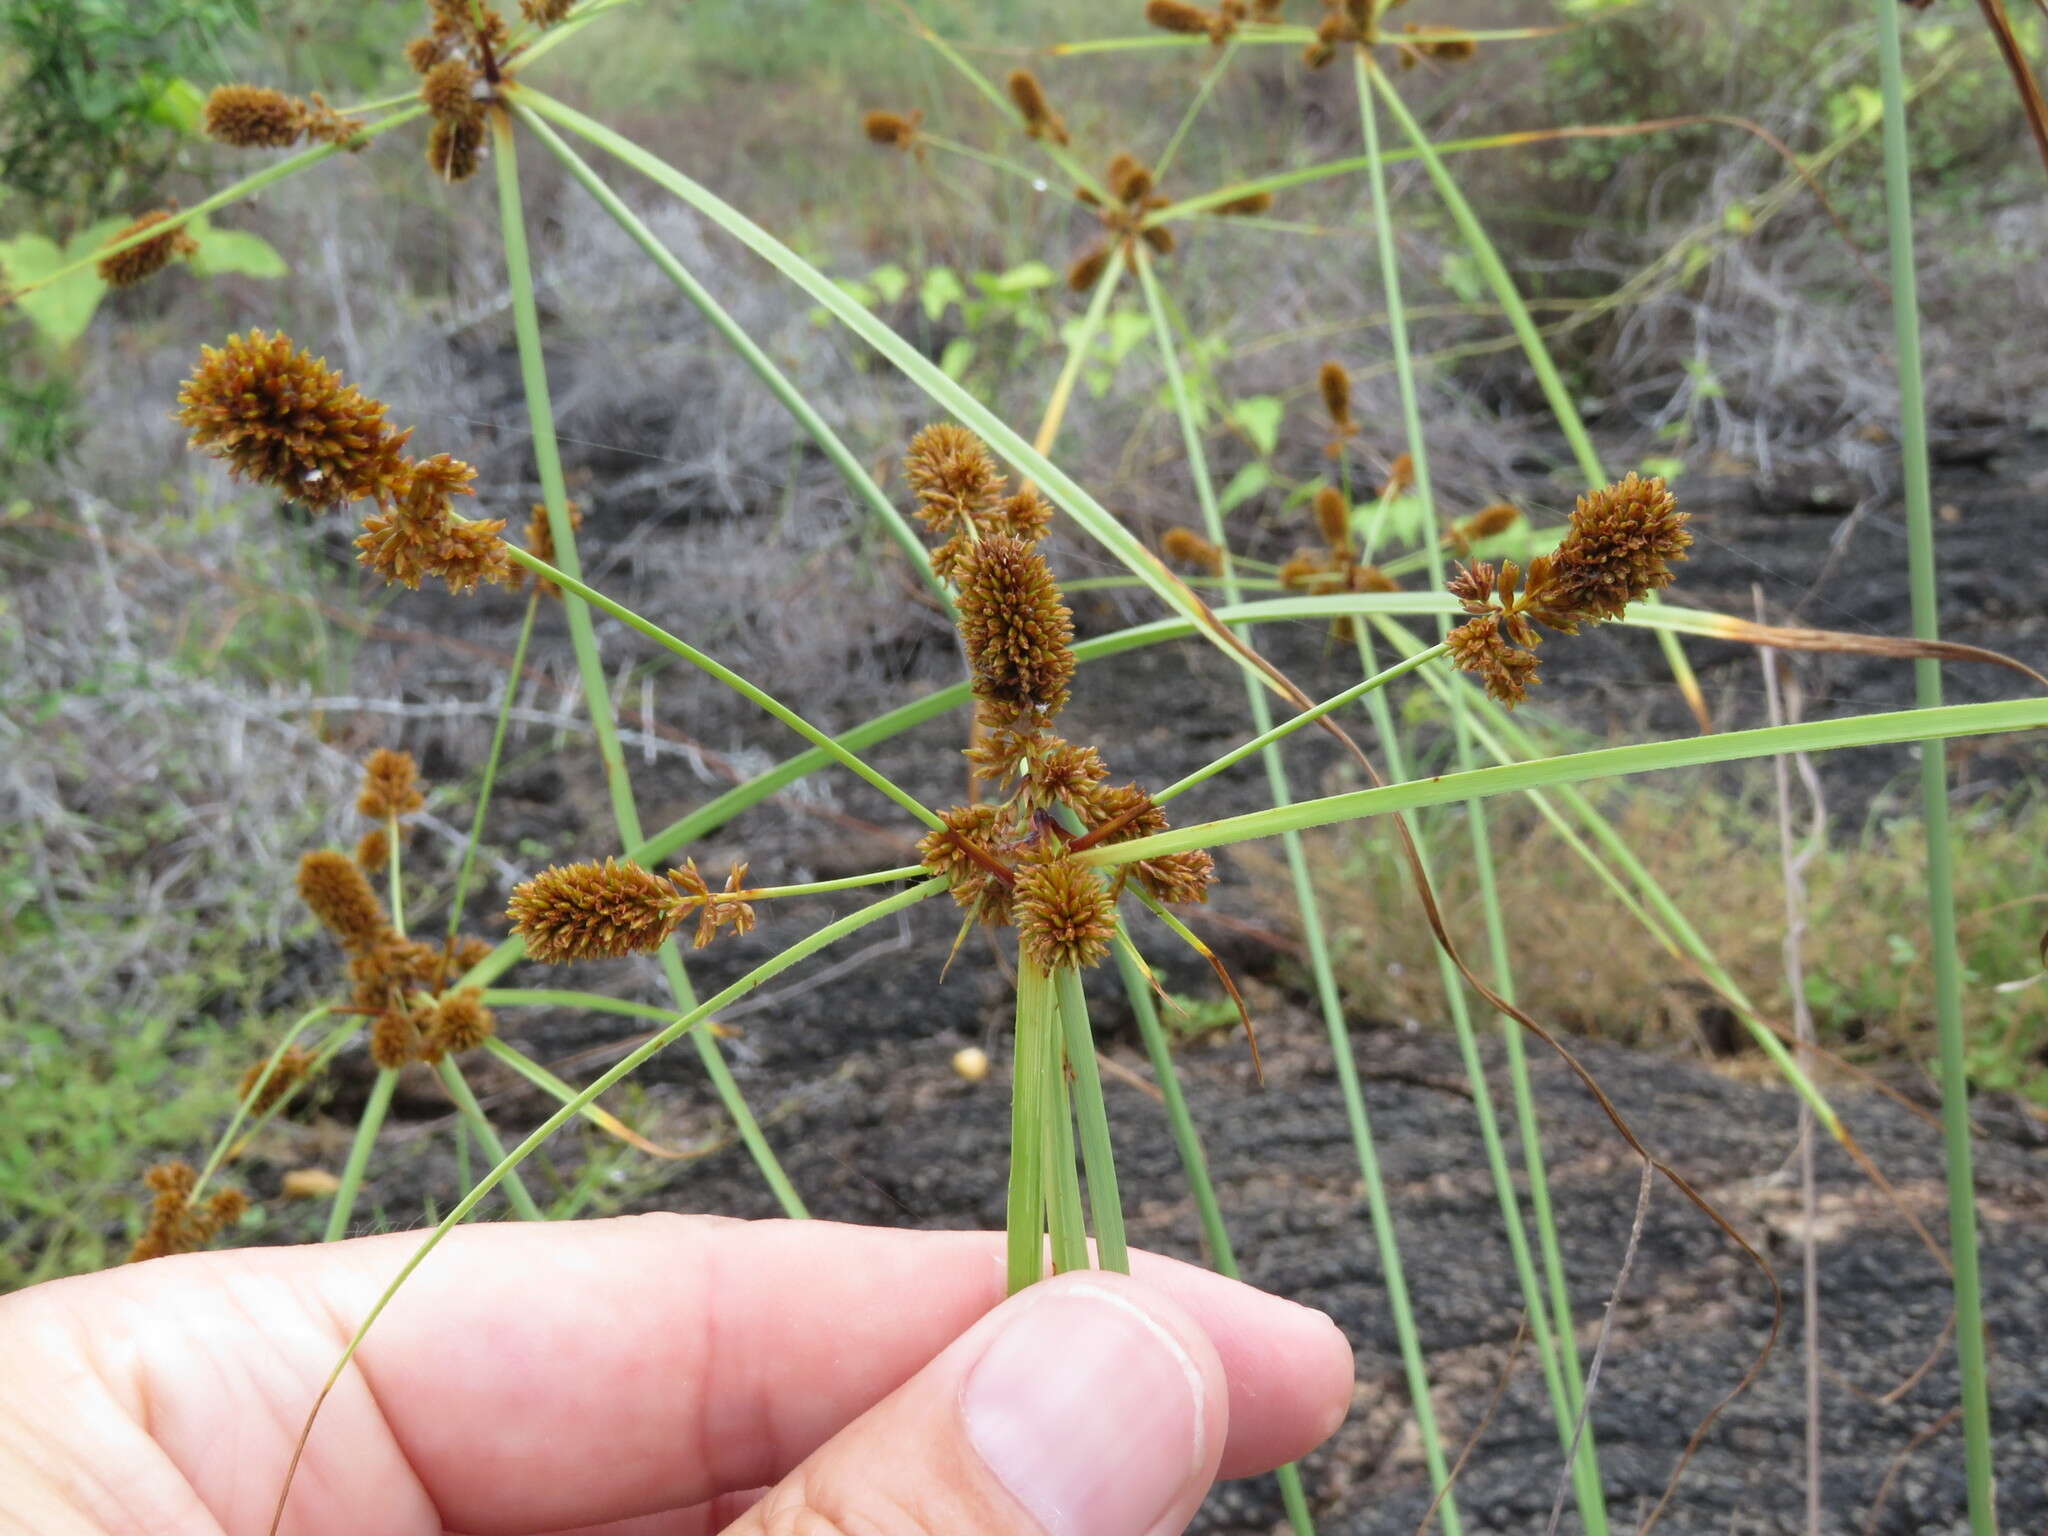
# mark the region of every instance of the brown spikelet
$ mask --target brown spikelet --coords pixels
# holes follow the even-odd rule
[[[1341,427],[1351,425],[1350,399],[1351,383],[1349,374],[1342,364],[1334,360],[1326,360],[1318,371],[1318,385],[1327,413],[1334,424]]]
[[[347,972],[350,980],[353,1006],[374,1012],[401,1005],[410,990],[436,988],[442,979],[443,957],[437,946],[403,938],[387,926],[365,942],[353,945]]]
[[[1405,452],[1396,456],[1379,491],[1379,496],[1383,499],[1391,498],[1407,491],[1414,484],[1414,468],[1412,456]]]
[[[1324,587],[1328,584],[1317,579],[1334,573],[1326,555],[1302,553],[1282,565],[1278,573],[1278,579],[1282,587],[1291,590],[1310,590]]]
[[[1264,214],[1273,207],[1273,194],[1261,189],[1213,206],[1208,211],[1218,216],[1244,216]]]
[[[296,882],[299,894],[320,923],[350,948],[372,944],[387,927],[385,911],[360,868],[346,855],[334,850],[313,850],[300,857]]]
[[[368,515],[363,522],[364,533],[355,540],[359,562],[378,572],[385,580],[416,589],[424,577],[442,578],[451,594],[467,593],[484,583],[515,587],[520,580],[502,536],[503,519],[464,520],[453,512],[452,497],[468,493],[476,472],[472,466],[444,454],[407,466],[403,491],[393,508]]]
[[[1401,585],[1376,565],[1354,565],[1349,572],[1349,586],[1351,591],[1365,593],[1388,593],[1402,591]]]
[[[1044,971],[1087,968],[1099,963],[1107,954],[1115,929],[1115,902],[1109,887],[1092,869],[1064,856],[1025,866],[1018,875],[1013,898],[1021,952]]]
[[[1338,47],[1345,43],[1356,43],[1362,40],[1362,31],[1358,21],[1343,8],[1333,8],[1326,13],[1318,24],[1315,37],[1304,50],[1304,61],[1309,68],[1321,68],[1333,58]]]
[[[496,947],[487,940],[473,936],[462,936],[457,939],[453,949],[452,972],[456,974],[465,973],[492,955]]]
[[[153,1196],[148,1224],[129,1253],[129,1263],[167,1255],[197,1251],[223,1229],[240,1220],[247,1208],[247,1198],[235,1189],[221,1189],[197,1210],[190,1202],[198,1177],[189,1164],[175,1161],[156,1165],[145,1172],[144,1181]]]
[[[1070,267],[1066,279],[1069,289],[1076,292],[1088,292],[1094,288],[1107,268],[1111,252],[1107,244],[1098,244],[1086,250]]]
[[[1516,524],[1521,518],[1520,510],[1508,502],[1490,504],[1464,521],[1459,530],[1463,538],[1469,543],[1475,543],[1502,533]]]
[[[287,336],[252,330],[246,338],[232,334],[223,348],[203,347],[199,365],[181,389],[176,419],[191,432],[190,444],[226,461],[235,477],[256,480],[319,511],[358,499],[386,500],[409,478],[402,450],[407,434],[394,431],[385,420],[386,407],[366,397],[307,351],[296,350]]]
[[[1027,487],[1002,499],[994,510],[994,520],[1003,532],[1026,543],[1035,543],[1045,536],[1052,522],[1053,510],[1049,502],[1033,487]]]
[[[495,1033],[495,1018],[482,1001],[482,991],[477,988],[463,988],[443,995],[430,1012],[425,1029],[427,1047],[438,1054],[459,1054],[480,1046]]]
[[[1456,62],[1471,59],[1476,53],[1477,41],[1468,35],[1460,35],[1463,29],[1453,27],[1409,22],[1404,27],[1404,36],[1398,45],[1401,68],[1411,68],[1419,57],[1443,62]]]
[[[920,501],[919,519],[935,533],[965,533],[969,523],[987,512],[1006,484],[985,444],[975,434],[955,424],[942,422],[925,427],[913,437],[905,458],[905,478]]]
[[[1223,567],[1223,550],[1192,529],[1182,526],[1168,528],[1162,538],[1161,547],[1169,559],[1214,573],[1220,573]]]
[[[359,841],[354,855],[356,864],[369,876],[380,875],[388,869],[391,846],[385,827],[377,826],[365,833]]]
[[[1190,850],[1138,862],[1131,868],[1140,885],[1156,899],[1170,905],[1198,904],[1206,902],[1208,891],[1214,877],[1214,859],[1207,851]]]
[[[1046,562],[1030,543],[1004,535],[993,535],[966,551],[957,563],[959,627],[973,675],[973,693],[983,703],[988,724],[1047,721],[1063,708],[1074,669],[1072,614],[1062,601]]]
[[[1009,914],[1009,886],[990,871],[988,865],[999,861],[1004,814],[999,807],[985,803],[952,807],[939,813],[945,829],[929,832],[918,842],[919,859],[929,874],[949,880],[955,903],[989,923],[1007,922]]]
[[[529,957],[544,963],[558,963],[581,959],[608,958],[653,951],[669,938],[691,903],[671,880],[654,874],[629,861],[607,859],[603,862],[551,868],[516,887],[507,910],[515,931],[525,942]]]
[[[1146,225],[1139,230],[1140,237],[1158,254],[1163,256],[1172,254],[1176,248],[1177,240],[1172,230],[1162,225]]]
[[[459,57],[449,57],[434,65],[424,74],[419,97],[436,119],[467,121],[482,117],[484,105],[474,92],[482,76],[466,61]]]
[[[196,242],[181,225],[99,258],[96,269],[102,280],[116,288],[133,286],[153,275],[175,259],[198,250]],[[171,216],[166,210],[156,210],[144,214],[105,242],[111,244],[161,223]]]
[[[437,118],[429,134],[426,151],[427,163],[436,174],[451,184],[465,181],[475,174],[481,163],[485,134],[483,119],[479,115],[476,119]]]
[[[1037,810],[1060,806],[1074,810],[1086,820],[1092,820],[1101,792],[1099,787],[1108,776],[1110,770],[1095,747],[1074,745],[1053,737],[1045,749],[1028,762],[1021,798],[1023,803]]]
[[[445,40],[440,36],[430,33],[412,39],[406,46],[405,55],[408,64],[416,73],[424,75],[444,58],[446,45]]]
[[[536,503],[532,507],[526,531],[526,547],[531,554],[551,565],[557,564],[552,522],[545,504]],[[565,507],[572,531],[580,531],[583,525],[583,514],[577,502],[568,500]],[[536,578],[539,591],[549,596],[558,596],[560,592],[558,584],[546,578]],[[526,573],[523,567],[514,570],[513,585],[523,584]]]
[[[731,866],[724,890],[712,891],[691,859],[680,869],[671,870],[669,877],[685,900],[698,908],[698,921],[693,938],[693,947],[701,949],[708,946],[725,926],[731,926],[736,934],[743,935],[753,930],[756,924],[754,906],[737,895],[746,889],[747,862],[741,861]]]
[[[1190,35],[1208,35],[1217,20],[1211,14],[1182,0],[1148,0],[1144,12],[1146,21],[1155,27],[1171,33]]]
[[[422,808],[425,802],[417,783],[417,765],[411,753],[392,749],[377,749],[364,763],[364,776],[356,808],[359,815],[375,820],[408,815]]]
[[[212,90],[203,109],[202,123],[205,134],[217,142],[240,148],[284,148],[296,143],[305,130],[306,104],[280,91],[251,85],[226,85]]]
[[[576,0],[520,0],[520,11],[526,21],[541,28],[554,26],[566,18],[576,4]]]
[[[1137,204],[1152,193],[1154,182],[1151,170],[1127,151],[1118,153],[1111,161],[1107,175],[1108,184],[1114,196],[1127,205]]]
[[[1516,648],[1503,632],[1503,616],[1489,613],[1471,619],[1451,631],[1446,639],[1456,666],[1479,677],[1491,698],[1511,708],[1525,698],[1527,688],[1539,681],[1539,659],[1532,652]]]
[[[273,1066],[267,1059],[252,1063],[241,1077],[236,1096],[247,1103],[251,1113],[260,1115],[273,1107],[310,1074],[315,1058],[313,1052],[297,1047],[289,1047],[278,1055]],[[268,1065],[269,1076],[263,1076]]]
[[[872,143],[900,150],[910,150],[916,145],[923,117],[922,109],[903,114],[884,110],[876,110],[865,113],[862,123],[864,134]]]
[[[1617,618],[1633,602],[1673,581],[1670,561],[1684,559],[1692,540],[1685,528],[1687,515],[1677,511],[1676,502],[1662,478],[1645,479],[1632,472],[1622,481],[1579,497],[1566,534],[1553,556],[1544,595],[1550,606],[1594,620]]]
[[[1351,507],[1342,490],[1335,486],[1325,485],[1317,493],[1314,499],[1314,510],[1320,532],[1332,552],[1341,556],[1349,554],[1351,547]]]
[[[380,1069],[396,1070],[411,1061],[421,1059],[423,1043],[420,1027],[412,1011],[405,1007],[391,1007],[382,1012],[373,1020],[369,1033],[369,1049],[372,1059]]]
[[[362,149],[369,141],[361,136],[362,123],[330,107],[318,92],[312,94],[303,108],[304,131],[309,139],[341,146],[353,152]]]
[[[1052,110],[1041,83],[1031,71],[1019,67],[1008,75],[1006,85],[1010,97],[1023,119],[1025,131],[1029,137],[1046,139],[1063,146],[1069,143],[1067,130],[1062,117]]]

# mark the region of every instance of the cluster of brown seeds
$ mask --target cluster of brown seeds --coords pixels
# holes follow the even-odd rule
[[[512,586],[515,574],[502,539],[503,520],[465,520],[454,512],[453,497],[469,494],[475,468],[446,454],[416,461],[405,450],[412,431],[394,429],[387,420],[387,408],[344,382],[340,374],[283,335],[253,330],[245,337],[231,334],[223,348],[203,347],[199,365],[181,389],[176,419],[190,431],[190,445],[225,461],[236,477],[255,481],[322,512],[360,500],[377,504],[357,542],[360,561],[390,580],[416,589],[424,577],[441,578],[455,594],[470,591],[483,582]]]
[[[173,1254],[194,1252],[205,1246],[218,1232],[240,1220],[247,1207],[246,1197],[238,1190],[223,1188],[198,1207],[192,1201],[198,1178],[192,1166],[178,1160],[152,1166],[144,1175],[144,1183],[154,1194],[146,1228],[130,1250],[129,1263]]]
[[[863,132],[869,141],[892,149],[922,153],[920,136],[924,113],[919,109],[905,114],[886,110],[873,110],[865,113],[862,120]]]
[[[121,250],[109,252],[97,261],[96,270],[103,281],[115,288],[133,287],[161,270],[173,260],[190,255],[198,249],[196,242],[181,225],[141,240]],[[109,238],[106,244],[112,245],[165,222],[171,215],[167,210],[154,210],[144,214]]]
[[[698,916],[693,945],[703,949],[727,926],[737,934],[751,932],[758,920],[746,885],[747,863],[732,865],[724,889],[713,891],[692,860],[662,877],[626,859],[552,867],[516,887],[507,912],[531,959],[547,963],[620,957],[659,950],[692,912]]]
[[[1221,0],[1214,11],[1180,0],[1146,0],[1145,17],[1150,24],[1168,32],[1186,35],[1206,35],[1215,44],[1226,42],[1246,20],[1269,22],[1278,18],[1284,0]]]
[[[1437,62],[1462,62],[1475,56],[1477,49],[1476,40],[1460,28],[1414,23],[1404,24],[1402,37],[1394,41],[1401,69],[1408,69],[1425,59]]]
[[[202,128],[209,138],[234,148],[287,148],[305,139],[359,149],[364,141],[358,137],[359,123],[330,107],[318,93],[302,99],[272,88],[242,84],[215,87],[202,110]]]
[[[432,117],[426,150],[427,165],[441,178],[453,184],[473,176],[481,164],[487,136],[486,109],[497,83],[502,79],[501,62],[510,34],[503,17],[494,8],[467,0],[430,0],[430,29],[407,45],[406,59],[421,79],[420,98]],[[566,4],[550,8],[566,12]]]
[[[1037,543],[1049,522],[1049,510],[1021,529],[1002,512],[1007,484],[978,438],[955,425],[938,425],[917,434],[907,459],[907,476],[927,526],[947,537],[945,568],[956,587],[960,631],[976,703],[977,742],[966,751],[976,779],[997,786],[1005,798],[958,806],[940,813],[945,825],[918,845],[926,869],[949,880],[955,901],[976,921],[989,926],[1017,925],[1024,955],[1044,969],[1095,965],[1105,956],[1115,929],[1115,899],[1125,880],[1133,880],[1158,900],[1177,903],[1205,901],[1214,866],[1209,854],[1197,851],[1136,862],[1105,876],[1073,858],[1076,848],[1146,836],[1167,828],[1167,816],[1136,783],[1113,785],[1097,748],[1072,744],[1053,731],[1075,672],[1072,617]]]
[[[251,1063],[238,1083],[237,1098],[247,1104],[250,1113],[261,1115],[275,1106],[310,1076],[316,1059],[313,1052],[294,1046],[278,1054],[274,1062],[267,1058]]]
[[[1018,68],[1010,73],[1006,81],[1007,90],[1022,119],[1027,136],[1064,146],[1069,143],[1069,135],[1063,118],[1052,109],[1042,84],[1029,69]]]
[[[1539,678],[1540,625],[1562,634],[1576,634],[1580,625],[1618,618],[1630,604],[1673,580],[1670,562],[1683,559],[1692,539],[1664,481],[1630,474],[1623,481],[1579,497],[1564,537],[1554,552],[1531,560],[1525,573],[1512,560],[1497,567],[1484,562],[1461,568],[1447,586],[1472,617],[1447,636],[1452,657],[1461,668],[1481,678],[1490,696],[1512,707]]]
[[[1176,243],[1172,231],[1162,225],[1145,224],[1146,215],[1169,204],[1169,200],[1157,192],[1151,170],[1128,152],[1119,152],[1109,164],[1106,179],[1113,201],[1107,204],[1085,188],[1077,191],[1078,199],[1096,209],[1108,236],[1090,247],[1069,267],[1068,284],[1075,291],[1089,291],[1104,272],[1113,250],[1120,247],[1134,260],[1139,240],[1160,256],[1172,254]]]
[[[364,871],[385,869],[390,846],[381,827],[360,844],[354,858],[332,850],[315,850],[301,857],[297,878],[298,893],[318,920],[339,941],[347,957],[352,1009],[371,1018],[370,1052],[380,1066],[392,1069],[413,1060],[434,1061],[447,1054],[475,1048],[494,1031],[494,1021],[476,988],[443,993],[448,975],[468,970],[492,951],[489,942],[465,936],[443,947],[411,939],[397,931]],[[360,814],[391,826],[423,805],[413,759],[405,753],[381,749],[368,759],[357,808]]]
[[[526,547],[531,554],[551,565],[556,564],[557,556],[552,524],[545,504],[533,504],[526,530]],[[580,506],[573,500],[568,500],[566,509],[571,530],[580,530],[584,520]],[[555,581],[535,576],[538,591],[544,595],[559,596],[561,589]],[[515,567],[509,584],[516,589],[523,587],[528,572],[522,567]]]

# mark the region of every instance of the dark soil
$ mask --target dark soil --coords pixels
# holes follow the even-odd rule
[[[971,937],[943,984],[936,979],[955,930],[950,904],[934,903],[862,934],[732,1013],[728,1055],[798,1188],[818,1217],[894,1225],[1000,1227],[1005,1179],[1008,987],[989,946]],[[1358,1350],[1358,1390],[1348,1424],[1303,1470],[1326,1531],[1406,1533],[1428,1496],[1326,1034],[1304,1008],[1283,918],[1240,877],[1196,924],[1249,983],[1261,1024],[1268,1080],[1255,1085],[1240,1040],[1212,1039],[1183,1051],[1182,1068],[1248,1280],[1332,1312]],[[1836,1146],[1819,1154],[1827,1529],[1864,1530],[1889,1470],[1898,1472],[1872,1530],[1890,1534],[1963,1528],[1960,1431],[1933,1428],[1956,1399],[1947,1281],[1934,1255]],[[1449,1035],[1381,1028],[1362,1010],[1353,1035],[1445,1432],[1454,1448],[1472,1433],[1507,1360],[1521,1305],[1464,1078]],[[1764,1346],[1773,1320],[1771,1284],[1704,1216],[1659,1183],[1602,1376],[1594,1426],[1617,1527],[1656,1502],[1692,1433]],[[1748,615],[1760,581],[1773,621],[1897,633],[1908,630],[1899,509],[1773,496],[1731,479],[1688,487],[1701,543],[1682,590],[1686,601]],[[1584,1058],[1644,1136],[1764,1248],[1796,1303],[1799,1213],[1792,1096],[1684,1061],[1587,1044]],[[1980,1187],[2003,1521],[2013,1531],[2048,1525],[2048,1399],[2036,1363],[2048,1353],[2048,1189],[2037,1121],[1986,1104]],[[1943,465],[1939,479],[1948,634],[2043,662],[2045,550],[2037,519],[2048,441],[2012,437],[2002,457]],[[1677,1534],[1802,1530],[1802,1341],[1795,1303],[1762,1376],[1705,1434],[1662,1527]],[[1116,769],[1158,784],[1242,736],[1240,683],[1206,646],[1142,650],[1083,671],[1068,734],[1101,742]],[[1561,1238],[1587,1354],[1634,1212],[1638,1166],[1586,1093],[1554,1059],[1534,1065]],[[759,879],[822,877],[905,861],[910,837],[881,797],[839,775],[830,803],[765,807],[692,851],[712,871],[744,853]],[[1468,1530],[1541,1532],[1562,1460],[1539,1370],[1526,1351],[1458,1486]],[[1650,638],[1615,631],[1579,640],[1544,702],[1582,730],[1638,736],[1688,729]],[[842,669],[763,678],[824,724],[843,727],[955,673],[945,630],[906,597],[896,629]],[[1134,1242],[1199,1260],[1198,1226],[1159,1106],[1119,1075],[1108,1089]],[[1858,1139],[1939,1243],[1945,1239],[1939,1131],[1890,1100],[1846,1085],[1831,1089]],[[594,776],[515,766],[501,782],[494,824],[502,848],[533,838],[571,857],[608,817]],[[767,1217],[776,1209],[743,1151],[728,1145],[675,1171],[633,1205]],[[641,1129],[673,1144],[719,1135],[720,1115],[693,1052],[682,1046],[648,1064]],[[1911,668],[1863,658],[1801,657],[1796,661],[1809,716],[1911,705]],[[677,678],[663,687],[665,727],[710,750],[795,748],[716,689]],[[872,761],[937,803],[959,798],[958,721],[943,720],[874,750]],[[691,958],[700,989],[723,985],[845,905],[775,906],[757,933]],[[622,1020],[525,1012],[507,1021],[517,1043],[551,1062],[627,1038]],[[1757,665],[1746,649],[1691,646],[1722,726],[1761,723]],[[1823,766],[1837,806],[1911,796],[1905,752],[1835,753]],[[1317,624],[1264,631],[1260,644],[1313,693],[1335,689],[1352,663]],[[682,814],[725,782],[673,759],[634,769],[648,826]],[[411,1213],[454,1187],[453,1165],[437,1153],[393,1161],[370,1207]],[[1270,1479],[1219,1489],[1199,1530],[1273,1531],[1282,1519]],[[1965,792],[2018,779],[2029,742],[1958,743],[1954,776]],[[1298,794],[1356,785],[1354,772],[1314,732],[1289,747]],[[1150,1077],[1109,974],[1091,979],[1107,1054],[1138,1077]],[[1260,805],[1264,778],[1251,765],[1187,797],[1183,820]],[[1950,668],[1952,702],[2009,694],[2017,681],[1987,668]],[[652,972],[619,965],[558,981],[659,997]],[[1206,969],[1149,940],[1172,986],[1205,991]],[[949,1057],[966,1044],[987,1045],[996,1070],[979,1085],[955,1076]],[[544,1107],[503,1082],[496,1110],[513,1126]],[[1084,632],[1127,623],[1105,602],[1080,605]],[[1934,1365],[1895,1403],[1882,1400],[1938,1350]],[[803,981],[848,954],[859,958],[820,987]]]

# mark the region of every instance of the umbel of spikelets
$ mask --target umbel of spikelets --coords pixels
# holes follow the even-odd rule
[[[175,259],[192,254],[198,249],[196,240],[181,226],[146,238],[124,249],[101,256],[96,265],[97,274],[112,287],[123,288],[136,285],[161,270]],[[143,215],[108,239],[107,244],[114,244],[164,222],[171,216],[166,210],[154,210]]]
[[[693,943],[704,948],[727,926],[743,935],[757,923],[754,907],[744,898],[746,863],[733,865],[724,890],[712,891],[692,861],[662,877],[629,860],[611,859],[550,868],[515,887],[507,912],[531,959],[546,963],[615,958],[658,950],[692,912],[699,916]]]
[[[1462,566],[1447,587],[1472,617],[1446,637],[1455,664],[1479,677],[1493,698],[1512,707],[1540,677],[1536,649],[1542,637],[1539,625],[1562,634],[1575,634],[1582,625],[1618,618],[1630,604],[1673,581],[1671,563],[1685,558],[1692,538],[1664,480],[1630,474],[1621,481],[1579,497],[1564,538],[1553,553],[1533,559],[1524,573],[1513,561]]]
[[[153,1199],[145,1230],[130,1250],[129,1262],[139,1262],[160,1256],[198,1251],[222,1230],[240,1220],[247,1207],[246,1197],[238,1190],[222,1188],[201,1205],[192,1204],[198,1176],[188,1163],[173,1161],[152,1166],[144,1175],[145,1185],[152,1191]]]

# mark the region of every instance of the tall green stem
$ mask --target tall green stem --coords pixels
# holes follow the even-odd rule
[[[1074,1102],[1097,1247],[1098,1268],[1129,1274],[1129,1258],[1109,1124],[1086,998],[1077,968],[1064,967],[1055,976],[1057,999],[1067,1062],[1072,1076]]]
[[[564,609],[622,847],[633,848],[645,839],[621,747],[608,687],[581,578],[580,558],[570,517],[545,367],[519,183],[515,140],[509,116],[501,111],[492,114],[501,221],[522,377],[534,448],[559,573],[582,590],[564,590]],[[731,1074],[712,1030],[689,1032],[723,1105],[787,1214],[798,1218],[807,1215]],[[672,938],[660,953],[661,968],[679,1007],[690,1008],[695,994]]]
[[[450,901],[448,939],[451,951],[460,929],[477,854],[480,846],[494,786],[508,734],[511,713],[524,671],[525,658],[534,629],[542,593],[537,585],[530,597],[515,646],[480,783],[476,803]]]
[[[1359,1081],[1351,1042],[1304,849],[1297,832],[1289,829],[1280,834],[1316,987],[1360,1168],[1418,1431],[1434,1492],[1441,1493],[1440,1514],[1445,1536],[1458,1536],[1462,1529],[1430,1395],[1428,1373],[1400,1258],[1396,1234]],[[1238,601],[1228,541],[1172,333],[1150,262],[1141,256],[1136,267],[1154,327],[1161,362],[1181,426],[1184,448],[1209,540],[1221,551],[1225,602]],[[1276,746],[1262,752],[1275,810],[1293,801],[1286,769]],[[1257,734],[1264,735],[1273,725],[1270,701],[1260,684],[1245,678],[1246,701]],[[1256,645],[1248,630],[1245,643]]]
[[[1027,961],[1020,961],[1015,997],[1013,1040],[1011,1154],[1007,1209],[1007,1284],[1012,1295],[1038,1280],[1042,1271],[1046,1212],[1043,1127],[1047,1114],[1043,1058],[1053,1047],[1049,977]]]
[[[1569,1297],[1562,1285],[1562,1260],[1548,1267],[1551,1283],[1547,1298],[1532,1261],[1520,1203],[1508,1168],[1493,1098],[1472,1024],[1463,978],[1440,949],[1435,958],[1472,1091],[1477,1121],[1562,1445],[1572,1460],[1573,1489],[1587,1536],[1605,1536],[1607,1520],[1590,1423],[1574,1440],[1573,1427],[1579,1416],[1578,1367]],[[1398,256],[1379,140],[1370,55],[1363,47],[1354,52],[1354,74],[1394,364],[1416,494],[1423,506],[1424,547],[1432,590],[1442,590],[1444,575],[1428,453],[1402,295]],[[1477,865],[1495,983],[1508,997],[1514,985],[1481,801],[1465,807]],[[1509,1056],[1511,1070],[1520,1068],[1511,1088],[1520,1113],[1522,1142],[1533,1193],[1546,1182],[1524,1054],[1514,1049]],[[1391,775],[1406,778],[1401,741],[1382,695],[1370,700]],[[1459,768],[1473,767],[1472,740],[1463,689],[1453,689],[1451,708]],[[1535,1203],[1547,1261],[1558,1249],[1546,1192]],[[1377,670],[1368,630],[1357,623],[1353,628],[1367,673]],[[1417,858],[1428,879],[1429,855],[1420,827],[1413,830]],[[1502,1028],[1513,1046],[1520,1046],[1518,1023],[1503,1017]],[[1450,629],[1450,616],[1438,615],[1438,640],[1441,647]]]
[[[322,1242],[334,1242],[345,1236],[354,1204],[361,1187],[372,1148],[389,1108],[395,1090],[398,1073],[393,1068],[379,1069],[366,1099],[329,1212]]]
[[[443,1057],[436,1065],[436,1072],[457,1108],[462,1121],[494,1165],[505,1160],[505,1148],[458,1064],[452,1057]],[[515,1213],[521,1220],[536,1221],[546,1220],[515,1167],[505,1177],[506,1196]]]
[[[1993,1536],[1997,1528],[1984,1325],[1980,1279],[1960,968],[1958,960],[1946,756],[1942,740],[1920,742],[1923,813],[1927,846],[1927,876],[1939,1057],[1969,1514],[1974,1536]],[[1924,389],[1920,349],[1916,265],[1899,7],[1877,0],[1881,84],[1885,107],[1882,127],[1892,300],[1900,400],[1900,437],[1907,524],[1911,608],[1914,634],[1923,640],[1939,638],[1939,618]],[[1925,709],[1941,706],[1943,692],[1939,662],[1926,658],[1915,662],[1917,702]]]

